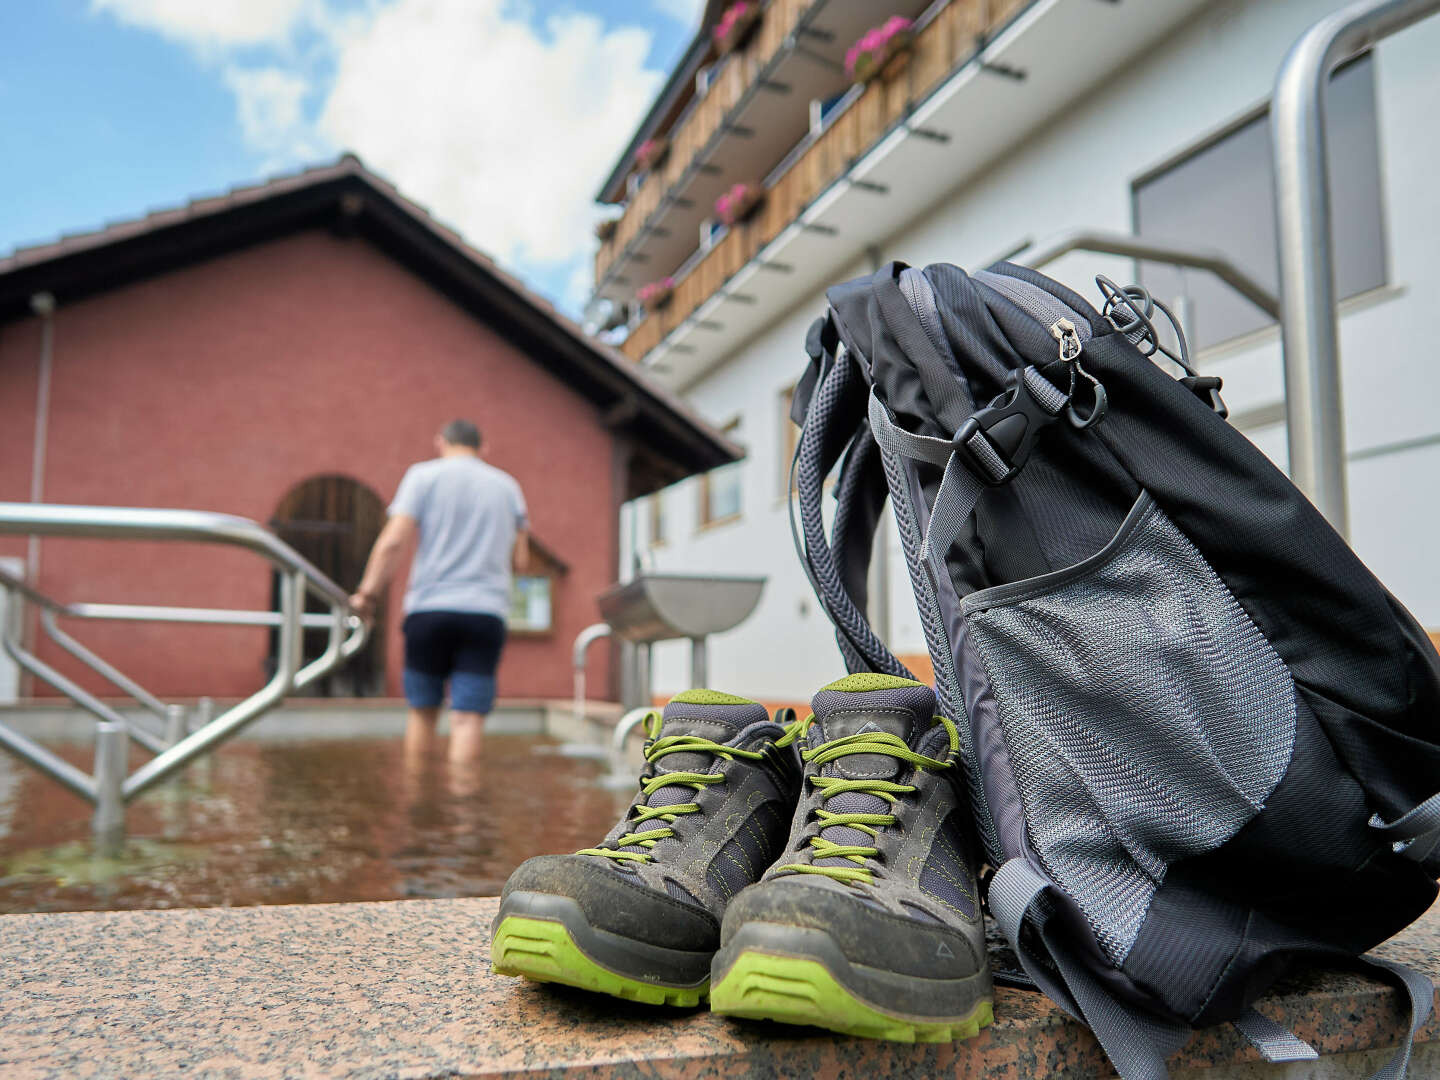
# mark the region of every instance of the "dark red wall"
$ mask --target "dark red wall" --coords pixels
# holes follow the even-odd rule
[[[312,230],[66,306],[56,312],[45,501],[221,510],[266,522],[294,484],[320,473],[344,473],[370,485],[387,503],[407,465],[431,455],[431,436],[448,418],[472,417],[485,433],[487,459],[516,476],[527,496],[534,534],[570,567],[556,589],[555,630],[548,638],[511,640],[499,672],[501,696],[565,697],[571,693],[569,651],[576,632],[599,617],[593,598],[615,575],[617,534],[613,441],[592,406],[486,326],[364,241]],[[269,569],[258,557],[224,548],[50,539],[42,544],[41,587],[57,599],[260,608],[270,605]],[[237,696],[259,686],[267,634],[255,629],[69,623],[80,638],[161,696]],[[0,500],[29,500],[39,344],[37,319],[0,326]],[[386,668],[390,693],[399,693],[401,579],[392,590]],[[109,689],[46,642],[40,655],[93,689]],[[603,650],[595,648],[590,677],[597,692],[611,690]],[[0,539],[0,555],[24,555],[24,541]]]

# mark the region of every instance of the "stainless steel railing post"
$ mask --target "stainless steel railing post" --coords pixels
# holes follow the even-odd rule
[[[95,809],[92,819],[92,831],[99,836],[113,837],[123,834],[125,822],[125,805],[123,786],[128,767],[127,756],[129,739],[125,728],[108,722],[97,724],[93,775]]]
[[[1342,535],[1348,535],[1345,444],[1332,245],[1331,210],[1325,125],[1325,93],[1329,75],[1339,63],[1440,9],[1440,0],[1362,0],[1318,21],[1295,42],[1277,74],[1272,105],[1278,255],[1282,312],[1281,320],[1291,478]]]
[[[127,802],[182,768],[196,757],[211,750],[281,701],[293,687],[301,646],[301,618],[305,580],[301,572],[295,571],[283,576],[280,591],[281,613],[276,672],[260,691],[229,709],[204,729],[192,733],[136,771],[125,781],[124,796]]]
[[[166,716],[165,741],[169,746],[173,746],[184,738],[187,732],[185,710],[183,706],[178,704],[171,704],[166,706]]]

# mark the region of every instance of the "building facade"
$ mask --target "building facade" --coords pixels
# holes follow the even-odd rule
[[[665,163],[666,176],[638,175],[616,234],[630,240],[603,245],[597,265],[597,308],[627,304],[625,351],[748,448],[743,463],[669,488],[632,510],[621,546],[656,568],[770,573],[771,583],[754,619],[712,646],[713,682],[776,700],[799,700],[840,671],[841,657],[790,545],[785,474],[796,433],[786,418],[789,391],[802,369],[804,331],[824,309],[823,289],[895,259],[915,265],[944,261],[978,269],[1002,257],[1021,262],[1050,239],[1080,229],[1099,229],[1220,250],[1262,284],[1278,288],[1268,104],[1276,73],[1291,44],[1313,23],[1342,6],[1332,0],[1035,1],[1013,4],[950,0],[913,11],[905,5],[864,5],[873,24],[892,8],[916,17],[911,50],[869,85],[847,89],[839,74],[809,104],[809,122],[771,162],[753,161],[743,139],[704,140],[700,160],[721,174]],[[1440,582],[1424,539],[1434,522],[1433,479],[1440,464],[1440,372],[1427,358],[1432,299],[1440,285],[1440,210],[1432,180],[1440,149],[1427,118],[1440,103],[1440,19],[1431,19],[1381,43],[1336,71],[1328,90],[1328,108],[1352,544],[1377,575],[1429,627],[1440,627]],[[1094,275],[1143,284],[1180,310],[1203,373],[1223,376],[1232,422],[1283,468],[1287,457],[1279,331],[1273,320],[1204,273],[1076,252],[1040,268],[1098,302]],[[690,173],[712,184],[761,177],[767,200],[749,221],[729,229],[702,228],[684,260],[670,268],[643,229],[666,228],[665,207],[689,202]],[[924,645],[894,528],[876,546],[871,618],[896,653],[923,662]],[[799,40],[837,56],[851,40],[853,3],[774,1],[763,16],[800,26]],[[752,77],[755,95],[785,96],[771,87],[806,57],[772,53],[719,62]],[[642,278],[673,278],[670,303],[647,313],[614,280]],[[672,690],[684,682],[684,654],[661,646],[655,652],[656,689]],[[691,140],[683,130],[671,133],[672,155]],[[695,124],[704,110],[693,106],[678,122]],[[638,205],[643,224],[626,229]]]
[[[732,460],[736,450],[621,357],[598,345],[350,157],[337,164],[0,260],[0,500],[196,509],[234,513],[269,525],[345,588],[354,587],[404,469],[433,454],[431,438],[449,418],[470,417],[483,429],[486,459],[515,476],[527,496],[535,545],[531,568],[519,582],[499,683],[503,698],[568,697],[570,648],[577,631],[598,619],[595,596],[614,580],[620,505],[692,470]],[[269,610],[274,598],[271,568],[247,551],[193,544],[0,538],[0,551],[43,593],[59,600]],[[146,688],[167,698],[244,696],[265,679],[274,643],[266,629],[68,622],[66,628]],[[397,695],[403,660],[399,621],[404,577],[394,583],[371,646],[325,688],[331,693]],[[27,629],[41,659],[100,694],[115,692],[37,632],[32,616]],[[614,694],[612,666],[596,655],[591,671],[592,697]]]

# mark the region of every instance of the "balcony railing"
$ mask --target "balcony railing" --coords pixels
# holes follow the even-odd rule
[[[822,0],[771,0],[758,27],[744,46],[725,57],[710,70],[707,90],[693,99],[669,130],[670,148],[664,164],[646,174],[632,194],[612,236],[601,243],[595,258],[595,282],[603,282],[607,271],[657,215],[663,214],[669,193],[680,184],[689,170],[697,168],[699,155],[727,123],[728,118],[762,76],[764,70],[814,8],[824,5]]]
[[[662,309],[645,315],[621,346],[625,354],[638,361],[688,318],[764,247],[792,223],[806,207],[961,65],[973,58],[993,34],[1004,27],[1030,0],[952,0],[932,7],[921,21],[906,63],[847,95],[831,112],[821,127],[806,136],[766,178],[767,199],[749,220],[715,236],[708,248],[699,250],[672,275],[677,280],[672,298]]]

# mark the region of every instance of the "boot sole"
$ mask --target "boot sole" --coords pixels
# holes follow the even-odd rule
[[[817,1027],[847,1035],[901,1042],[950,1042],[974,1037],[994,1020],[989,971],[983,971],[967,980],[944,980],[949,997],[958,989],[967,1000],[963,1013],[940,1016],[905,1015],[881,1007],[844,985],[845,977],[859,974],[825,932],[767,924],[748,924],[716,958],[710,995],[711,1011],[727,1016]],[[914,983],[916,988],[939,981],[870,971],[871,975]],[[746,936],[764,938],[764,945],[744,942]],[[776,948],[776,939],[788,939],[789,948]]]
[[[694,1008],[706,999],[709,988],[708,977],[692,985],[672,985],[615,970],[592,957],[580,943],[588,941],[592,947],[603,946],[607,951],[645,954],[668,953],[687,958],[695,955],[630,941],[591,927],[573,900],[541,894],[516,894],[510,899],[521,901],[513,907],[532,909],[525,913],[501,911],[494,928],[491,945],[491,969],[497,975],[522,977],[538,982],[554,983],[643,1003]]]

